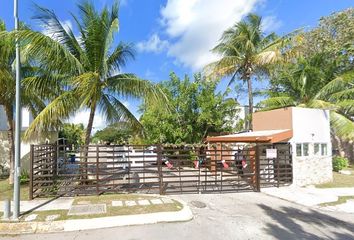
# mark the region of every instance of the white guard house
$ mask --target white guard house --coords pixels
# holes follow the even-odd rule
[[[290,146],[292,173],[292,184],[299,186],[322,183],[332,181],[332,149],[331,144],[329,110],[292,107],[285,108],[267,111],[261,111],[253,113],[253,131],[223,136],[213,137],[208,138],[208,142],[267,143],[272,144],[278,149],[278,153],[283,151]],[[260,164],[262,167],[262,161],[266,161],[266,149],[262,149],[260,156]],[[268,170],[260,167],[260,175]]]

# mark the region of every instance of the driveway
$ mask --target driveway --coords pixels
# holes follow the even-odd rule
[[[260,193],[251,192],[245,193],[198,195],[187,195],[173,196],[190,204],[195,217],[192,221],[177,223],[166,223],[150,225],[123,227],[75,232],[35,235],[25,235],[13,237],[6,237],[1,239],[31,240],[38,239],[92,240],[101,239],[128,239],[132,240],[141,239],[164,239],[162,240],[187,239],[191,240],[195,239],[210,240],[220,239],[224,240],[233,239],[354,239],[354,214],[327,212],[316,210]]]

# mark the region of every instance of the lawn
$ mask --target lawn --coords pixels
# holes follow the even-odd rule
[[[347,175],[341,174],[337,172],[333,172],[333,182],[326,183],[322,184],[316,185],[317,188],[333,188],[350,187],[354,187],[354,169],[353,166],[350,167],[344,170],[348,170],[352,172],[352,174],[351,175]]]
[[[354,199],[354,196],[339,196],[337,201],[333,202],[329,202],[318,204],[323,207],[329,206],[333,206],[346,203],[348,201],[346,200]]]
[[[0,201],[2,201],[6,199],[13,199],[13,185],[11,185],[8,183],[8,179],[1,179],[0,182]],[[20,189],[20,194],[21,200],[29,200],[29,192],[28,183],[24,183],[26,184],[21,184]]]

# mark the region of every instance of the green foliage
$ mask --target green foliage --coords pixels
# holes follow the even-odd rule
[[[253,96],[252,81],[260,77],[268,74],[269,67],[288,58],[292,55],[295,48],[287,48],[292,40],[291,35],[285,36],[280,38],[273,33],[267,35],[263,32],[262,25],[262,19],[260,16],[253,14],[249,14],[246,18],[238,22],[233,26],[225,31],[223,34],[220,42],[212,51],[222,56],[221,59],[206,66],[205,70],[208,77],[213,78],[231,77],[229,85],[233,83],[237,78],[247,83],[249,104],[250,112],[253,113]],[[249,125],[252,130],[252,120]],[[250,119],[252,119],[252,115],[250,115]]]
[[[354,35],[354,9],[350,9],[336,13],[321,19],[319,26],[308,32],[298,34],[304,37],[303,45],[301,47],[301,56],[294,57],[290,63],[280,64],[272,68],[270,76],[270,88],[264,92],[269,98],[260,102],[259,106],[265,110],[289,106],[295,106],[313,108],[327,109],[331,110],[331,124],[333,133],[343,139],[350,140],[354,139],[354,73],[353,63],[354,57],[353,46],[354,42],[352,38]]]
[[[89,144],[95,113],[98,112],[109,122],[125,121],[135,127],[141,127],[140,123],[121,101],[126,98],[135,98],[142,99],[149,104],[158,102],[164,97],[156,86],[149,81],[141,79],[134,74],[121,73],[122,68],[130,59],[134,59],[134,51],[131,44],[121,43],[116,44],[115,37],[119,29],[119,21],[118,16],[119,2],[115,1],[111,6],[105,6],[99,12],[92,1],[85,0],[78,3],[79,16],[71,15],[80,34],[75,35],[72,29],[64,26],[54,12],[42,7],[37,6],[34,18],[44,27],[46,32],[49,37],[40,32],[36,32],[29,30],[23,30],[5,35],[11,39],[19,38],[26,44],[24,54],[35,59],[45,71],[57,73],[58,77],[53,81],[43,81],[36,79],[30,80],[31,85],[42,91],[49,86],[57,91],[55,97],[34,120],[26,132],[25,138],[35,137],[46,131],[59,129],[69,117],[80,109],[87,109],[91,112],[86,129],[85,144]],[[5,36],[0,33],[0,37]]]
[[[180,79],[175,73],[170,73],[170,80],[161,83],[161,87],[169,99],[171,107],[170,112],[158,106],[143,105],[141,108],[143,112],[141,122],[145,130],[147,143],[200,143],[209,133],[233,131],[232,124],[237,113],[235,100],[231,99],[224,99],[221,93],[216,93],[217,82],[207,81],[201,77],[201,74],[194,74],[194,81],[190,81],[189,77],[185,75],[184,79]]]
[[[129,143],[133,136],[135,136],[134,131],[127,126],[127,124],[123,123],[116,123],[107,127],[102,130],[97,131],[93,137],[93,142],[102,142],[110,144],[112,143],[119,144],[124,144]]]
[[[76,148],[81,145],[84,144],[84,135],[85,133],[83,124],[74,124],[66,123],[62,126],[64,127],[59,131],[59,138],[63,138],[66,140],[66,144],[70,145],[74,145]]]
[[[335,60],[343,71],[353,69],[354,43],[353,37],[354,29],[354,8],[350,8],[343,11],[337,12],[325,17],[321,18],[318,26],[304,34],[304,40],[303,44],[305,56],[311,56],[318,53],[323,53],[327,54],[329,59]]]
[[[28,170],[24,169],[21,170],[20,179],[20,184],[25,184],[29,182],[29,175]]]
[[[349,163],[349,160],[347,158],[338,156],[335,156],[333,159],[332,163],[333,167],[333,170],[337,172],[343,169],[348,167]]]

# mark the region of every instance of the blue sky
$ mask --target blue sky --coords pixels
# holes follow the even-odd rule
[[[133,72],[144,78],[157,82],[168,79],[169,73],[174,70],[180,76],[186,74],[191,75],[200,70],[202,66],[211,61],[217,59],[209,51],[217,42],[223,30],[232,25],[250,12],[254,12],[264,17],[264,29],[268,32],[274,31],[280,35],[290,32],[300,27],[310,28],[316,25],[320,17],[354,6],[354,0],[212,0],[122,0],[120,11],[120,31],[116,38],[116,42],[121,41],[134,43],[136,47],[136,59],[125,67],[124,72]],[[73,22],[69,12],[76,14],[76,0],[32,0],[19,0],[20,8],[20,19],[30,25],[37,30],[41,30],[37,23],[31,19],[33,15],[34,3],[54,10],[63,23],[72,26]],[[0,18],[5,21],[9,29],[13,29],[13,6],[11,0],[0,0]],[[133,112],[137,114],[138,101],[133,99],[126,99],[125,102]],[[111,4],[114,0],[95,0],[95,5],[100,8],[105,4]],[[73,121],[78,122],[86,118],[87,112],[84,111],[76,116]],[[105,123],[98,115],[95,122],[96,128],[101,128]],[[246,95],[241,94],[240,103],[247,103]],[[256,88],[262,88],[266,83],[257,83]],[[220,84],[219,91],[225,90],[225,84]]]

